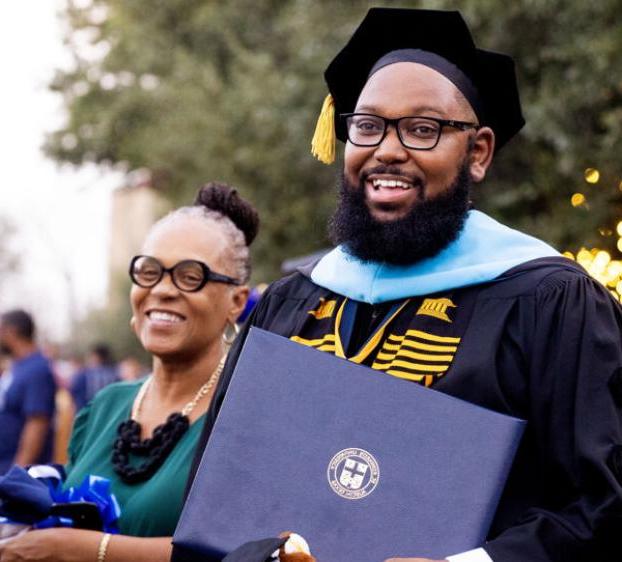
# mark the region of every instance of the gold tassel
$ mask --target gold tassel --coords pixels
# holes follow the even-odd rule
[[[311,152],[317,159],[326,164],[330,164],[334,162],[335,158],[336,132],[335,134],[334,119],[335,110],[333,96],[329,93],[325,98],[317,123],[311,145]]]

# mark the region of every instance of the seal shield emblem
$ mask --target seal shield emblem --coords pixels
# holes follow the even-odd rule
[[[376,487],[379,481],[379,466],[377,460],[368,451],[358,448],[349,448],[338,452],[331,460],[328,467],[327,474],[330,487],[336,494],[345,499],[362,499],[371,493]]]

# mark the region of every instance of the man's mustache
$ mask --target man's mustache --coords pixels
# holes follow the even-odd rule
[[[361,180],[365,182],[370,175],[379,174],[401,176],[405,178],[412,179],[413,184],[420,182],[419,178],[403,171],[402,169],[397,166],[377,165],[379,166],[366,170],[361,173]]]

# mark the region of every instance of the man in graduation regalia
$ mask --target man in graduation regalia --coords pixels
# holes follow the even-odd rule
[[[329,229],[337,247],[317,263],[273,284],[264,294],[233,349],[204,430],[206,443],[248,326],[258,326],[306,345],[527,421],[527,429],[485,545],[468,553],[447,553],[453,562],[590,562],[622,559],[622,379],[621,310],[603,287],[545,243],[502,225],[469,205],[471,184],[483,181],[494,156],[524,125],[511,57],[476,48],[460,13],[401,9],[372,9],[324,74],[331,94],[325,103],[314,141],[314,153],[327,163],[335,157],[331,133],[346,144],[339,203]]]

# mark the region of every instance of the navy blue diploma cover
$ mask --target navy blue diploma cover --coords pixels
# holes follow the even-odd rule
[[[421,556],[437,559],[480,546],[485,539],[526,422],[500,414],[297,343],[253,327],[245,343],[173,539],[182,551],[219,559],[243,543],[292,531],[303,535],[319,562],[380,562],[389,557]]]

